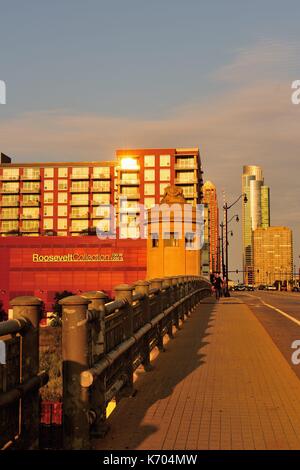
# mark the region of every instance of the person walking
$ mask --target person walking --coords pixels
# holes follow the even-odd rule
[[[216,297],[216,300],[219,300],[222,294],[223,281],[220,275],[220,273],[217,273],[216,277],[215,275],[214,285]]]

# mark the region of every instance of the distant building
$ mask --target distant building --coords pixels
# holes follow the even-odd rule
[[[203,186],[203,202],[208,205],[209,213],[209,240],[210,272],[214,272],[217,271],[220,264],[218,258],[218,248],[219,226],[219,214],[217,196],[216,186],[210,181],[206,181]]]
[[[246,194],[248,202],[243,204],[242,218],[243,224],[243,258],[244,280],[245,284],[253,284],[254,280],[253,251],[253,231],[260,227],[266,228],[270,226],[270,194],[269,187],[264,184],[264,180],[262,170],[259,166],[249,165],[243,167],[242,184],[242,192]]]
[[[287,283],[293,279],[293,250],[292,231],[288,227],[277,226],[276,227],[258,228],[253,232],[253,252],[255,281],[255,285],[264,284],[272,285],[274,282],[279,281]]]
[[[209,279],[211,270],[210,263],[210,211],[208,203],[204,203],[204,242],[203,246],[201,250],[201,257],[202,275],[207,278]]]

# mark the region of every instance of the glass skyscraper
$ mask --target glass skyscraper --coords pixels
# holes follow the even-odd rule
[[[253,231],[260,227],[266,228],[270,226],[270,192],[269,187],[264,184],[264,180],[262,170],[259,166],[248,165],[243,167],[242,184],[242,192],[246,194],[248,202],[243,204],[243,210],[242,214],[243,224],[243,258],[244,280],[245,284],[254,284],[255,280],[253,257]]]

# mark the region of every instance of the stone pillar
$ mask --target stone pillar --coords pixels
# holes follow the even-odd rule
[[[88,335],[87,310],[90,300],[79,296],[70,296],[58,301],[62,308],[62,344],[63,366],[63,448],[69,450],[74,450],[87,449],[90,447],[89,424],[88,416],[89,408],[89,390],[81,387],[80,378],[82,372],[88,369],[90,365]]]

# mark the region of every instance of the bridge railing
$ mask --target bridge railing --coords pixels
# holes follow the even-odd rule
[[[62,310],[63,391],[63,428],[65,449],[89,449],[91,437],[101,437],[107,432],[106,409],[109,402],[115,397],[117,403],[121,397],[132,395],[134,371],[141,365],[147,370],[151,369],[150,358],[151,349],[157,347],[161,352],[164,348],[163,339],[166,334],[172,339],[174,327],[178,329],[184,320],[204,297],[210,295],[211,285],[206,279],[194,276],[179,276],[147,281],[139,281],[133,285],[122,284],[115,288],[115,301],[109,302],[105,294],[99,291],[87,292],[77,296],[71,296],[61,300]]]
[[[47,382],[49,376],[44,372],[39,373],[39,325],[42,301],[36,297],[24,296],[14,298],[10,303],[13,309],[13,319],[0,323],[0,449],[12,448],[37,449],[39,436],[39,388]]]

